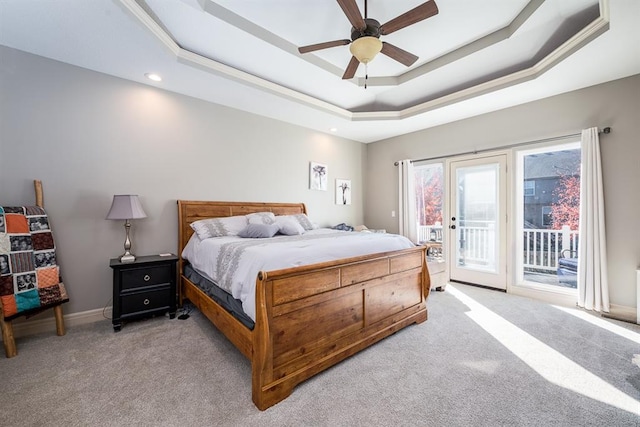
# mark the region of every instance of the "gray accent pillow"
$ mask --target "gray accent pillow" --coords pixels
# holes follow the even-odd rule
[[[276,224],[249,224],[242,230],[238,234],[239,237],[246,238],[269,238],[274,236],[281,228]]]

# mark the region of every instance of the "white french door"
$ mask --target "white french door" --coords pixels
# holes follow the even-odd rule
[[[506,254],[507,230],[507,196],[506,154],[473,159],[450,161],[449,196],[449,256],[450,276],[452,280],[506,290],[507,276],[507,258]]]

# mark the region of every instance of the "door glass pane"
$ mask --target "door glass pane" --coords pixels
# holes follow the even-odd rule
[[[580,196],[580,172],[581,152],[577,143],[528,152],[522,155],[520,165],[522,170],[523,252],[523,277],[525,282],[569,288],[577,288],[577,269],[578,255],[577,251]],[[535,192],[531,192],[531,187],[535,188]]]
[[[443,214],[443,185],[444,179],[442,163],[434,163],[430,164],[418,165],[414,167],[416,202],[416,213],[418,236],[418,242],[422,244],[428,243],[428,255],[431,257],[441,258],[443,253],[442,245],[443,241],[442,216]]]
[[[499,168],[498,163],[478,166],[461,168],[457,169],[456,178],[457,188],[456,211],[452,222],[456,227],[456,244],[457,250],[456,263],[458,267],[486,272],[498,272],[498,253],[499,229],[496,225],[499,214],[498,209],[498,190]]]

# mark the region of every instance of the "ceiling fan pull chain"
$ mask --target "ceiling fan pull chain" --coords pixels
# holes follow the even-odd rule
[[[368,65],[369,64],[365,63],[365,76],[364,89],[367,89],[368,71]]]

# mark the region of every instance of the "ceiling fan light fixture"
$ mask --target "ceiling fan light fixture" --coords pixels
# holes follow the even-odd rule
[[[357,58],[360,63],[366,64],[374,59],[374,58],[381,50],[383,45],[381,41],[377,38],[372,36],[366,36],[355,39],[350,45],[350,50],[353,56]]]

